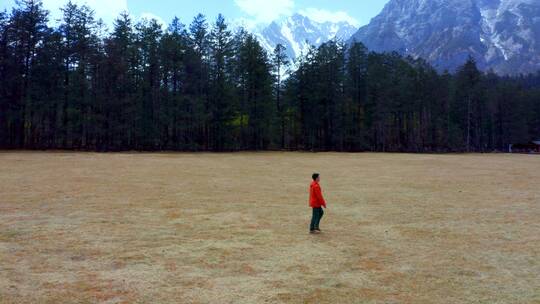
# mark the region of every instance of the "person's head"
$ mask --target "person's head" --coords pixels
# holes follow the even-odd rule
[[[319,182],[320,180],[320,174],[318,173],[313,173],[312,176],[313,181]]]

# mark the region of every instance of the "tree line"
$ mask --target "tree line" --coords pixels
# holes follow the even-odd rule
[[[165,30],[156,20],[135,21],[126,13],[120,14],[110,32],[89,7],[68,2],[62,9],[63,16],[56,28],[48,25],[49,15],[39,0],[21,0],[11,12],[0,12],[0,149],[67,149],[101,151],[139,150],[216,151],[256,150],[381,151],[432,152],[506,150],[508,145],[540,138],[540,73],[526,76],[505,77],[479,72],[472,57],[455,73],[439,73],[425,61],[390,53],[381,54],[370,52],[360,43],[345,44],[339,41],[330,41],[317,48],[313,47],[293,64],[285,54],[285,49],[281,44],[269,55],[253,35],[243,30],[232,31],[221,14],[211,23],[202,15],[197,15],[187,27],[176,17]]]

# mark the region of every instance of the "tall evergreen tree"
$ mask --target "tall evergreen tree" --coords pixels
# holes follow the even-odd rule
[[[289,64],[289,59],[286,53],[286,47],[281,44],[277,44],[274,50],[272,62],[274,68],[275,86],[276,109],[279,116],[280,128],[280,145],[281,149],[285,149],[286,119],[286,115],[285,106],[283,102],[282,95],[283,85],[282,83],[283,77],[287,72]]]
[[[186,54],[186,86],[187,94],[193,98],[196,124],[197,124],[197,137],[196,142],[198,147],[206,150],[211,149],[209,140],[210,134],[210,112],[209,95],[210,49],[209,44],[210,40],[207,21],[204,15],[198,14],[189,26],[189,48]]]
[[[97,50],[98,38],[96,32],[96,22],[94,19],[94,13],[87,5],[79,6],[69,1],[63,9],[63,21],[59,28],[63,43],[64,77],[64,97],[61,116],[63,135],[63,146],[81,149],[93,144],[91,144],[90,134],[92,134],[93,125],[90,117],[93,110],[92,93],[90,92],[92,75],[93,70],[91,64]]]
[[[196,114],[194,110],[195,106],[195,101],[193,97],[193,93],[187,89],[187,78],[186,66],[189,37],[184,25],[175,17],[161,40],[160,51],[161,51],[162,81],[162,94],[163,98],[160,110],[160,118],[162,125],[160,132],[161,134],[161,140],[165,148],[170,149],[190,149],[195,141],[196,124],[195,120]]]
[[[10,143],[10,135],[8,131],[9,126],[8,122],[9,114],[8,114],[10,102],[10,89],[12,86],[9,75],[11,74],[12,66],[12,61],[10,57],[11,53],[9,41],[8,37],[10,24],[9,23],[9,17],[6,11],[0,12],[0,87],[0,147],[8,147]]]
[[[105,47],[106,55],[106,93],[109,99],[104,110],[105,116],[105,129],[106,135],[103,145],[106,150],[117,150],[123,147],[141,148],[140,139],[137,135],[136,130],[136,126],[137,118],[141,116],[137,111],[137,104],[135,97],[138,91],[137,70],[138,61],[135,43],[135,35],[133,28],[131,17],[127,13],[123,13],[115,20],[113,32],[110,37],[106,40]]]
[[[471,56],[467,61],[464,66],[461,67],[456,76],[455,98],[453,110],[456,125],[461,131],[461,137],[464,143],[466,152],[470,152],[474,148],[480,148],[475,145],[476,139],[479,139],[478,129],[480,126],[480,121],[476,120],[480,114],[475,111],[481,108],[481,74],[476,65],[474,60]]]
[[[164,125],[162,116],[167,111],[163,109],[160,96],[161,79],[160,44],[162,29],[158,22],[154,19],[148,20],[144,19],[136,25],[136,49],[138,53],[136,79],[138,90],[136,108],[136,122],[135,129],[138,136],[137,142],[145,149],[161,149],[160,141]]]
[[[346,84],[345,82],[346,97],[344,110],[346,113],[343,128],[344,133],[345,149],[350,150],[363,150],[368,148],[368,135],[367,130],[369,126],[369,118],[368,116],[370,112],[367,106],[367,48],[360,43],[356,42],[348,48],[348,59],[346,63]]]
[[[48,12],[44,10],[42,2],[38,0],[21,0],[17,2],[18,6],[13,10],[9,21],[8,32],[8,42],[14,46],[11,54],[12,68],[9,73],[11,78],[9,95],[7,103],[8,113],[7,125],[8,145],[12,147],[22,147],[33,148],[32,143],[29,142],[31,130],[35,127],[31,124],[31,119],[33,112],[32,96],[30,94],[34,89],[35,83],[32,82],[36,56],[43,48],[43,42],[48,31],[47,23],[48,19]]]
[[[232,40],[232,35],[228,28],[223,16],[219,15],[216,20],[210,33],[210,48],[211,52],[209,100],[209,105],[208,112],[210,116],[210,131],[209,138],[211,146],[214,150],[221,151],[231,146],[232,134],[230,127],[230,123],[233,117],[234,109],[234,105],[232,101],[232,89],[233,85],[230,81],[229,67],[228,66],[233,55]]]
[[[250,149],[266,149],[270,146],[272,139],[273,125],[275,121],[274,116],[275,110],[272,98],[272,77],[270,73],[271,69],[270,63],[265,52],[257,40],[253,35],[247,34],[242,38],[238,51],[239,55],[239,59],[237,63],[240,69],[241,91],[242,107],[243,112],[239,117],[247,117],[248,125],[248,132],[249,140],[247,146]]]

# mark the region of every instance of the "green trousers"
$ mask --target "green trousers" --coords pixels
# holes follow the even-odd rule
[[[320,221],[324,214],[323,208],[321,207],[317,207],[319,208],[312,208],[312,217],[310,227],[310,231],[318,230]]]

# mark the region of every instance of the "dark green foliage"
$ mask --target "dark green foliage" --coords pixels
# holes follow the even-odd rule
[[[219,15],[214,24],[210,33],[210,67],[208,113],[210,117],[209,124],[209,146],[213,150],[220,151],[224,150],[233,145],[231,123],[234,117],[233,90],[233,86],[231,74],[231,65],[234,53],[232,35],[228,28],[222,15]]]
[[[290,63],[288,58],[286,54],[286,47],[281,44],[279,44],[275,47],[272,59],[272,64],[274,72],[274,93],[276,101],[276,107],[279,123],[280,144],[281,148],[285,148],[285,142],[287,119],[287,108],[282,97],[283,93],[283,76],[287,73],[287,69]]]
[[[381,54],[371,53],[361,44],[346,45],[337,41],[331,41],[310,50],[293,65],[298,68],[285,77],[290,66],[284,46],[278,45],[272,54],[267,54],[254,36],[243,30],[233,33],[221,15],[209,25],[204,15],[197,15],[188,27],[175,18],[165,30],[154,20],[145,20],[135,24],[127,13],[119,16],[109,34],[90,8],[69,2],[63,8],[63,17],[57,29],[47,26],[48,14],[39,0],[24,0],[10,13],[0,11],[0,148],[53,149],[76,149],[101,151],[142,150],[217,151],[282,149],[299,150],[443,152],[448,151],[484,151],[507,150],[510,144],[540,139],[540,74],[511,78],[480,72],[471,58],[455,75],[439,74],[423,60],[402,57],[394,53]]]
[[[440,75],[423,60],[402,57],[395,53],[368,53],[361,44],[352,44],[347,50],[343,61],[339,44],[329,42],[307,54],[302,60],[298,69],[287,82],[286,98],[296,118],[289,142],[285,146],[307,150],[431,152],[468,151],[484,152],[497,150],[506,151],[511,143],[524,143],[540,138],[539,127],[540,118],[538,110],[540,101],[538,97],[540,74],[517,78],[499,77],[489,73],[484,75],[476,67],[474,60],[469,59],[455,76],[445,73]],[[331,134],[330,140],[325,134]]]
[[[235,118],[235,127],[240,128],[240,137],[237,141],[240,149],[255,149],[260,150],[269,148],[273,140],[272,135],[277,129],[274,128],[276,110],[273,102],[272,87],[273,80],[270,73],[271,65],[264,50],[253,35],[241,31],[235,39],[236,55],[234,66],[236,73],[235,81],[238,99],[238,108]]]

